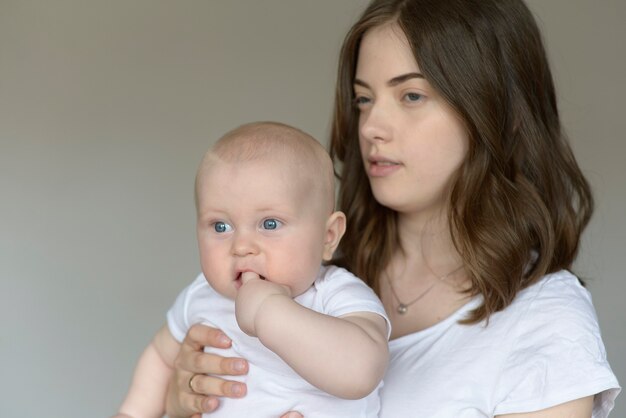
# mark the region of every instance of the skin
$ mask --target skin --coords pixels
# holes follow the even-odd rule
[[[413,300],[432,287],[418,305],[412,305],[407,315],[398,315],[395,310],[397,303],[392,294],[389,280],[382,280],[381,297],[392,322],[392,339],[430,327],[450,315],[468,300],[461,292],[468,283],[462,269],[439,284],[439,278],[457,270],[462,264],[460,258],[451,242],[446,219],[447,199],[453,177],[466,157],[469,141],[461,121],[438,93],[423,76],[402,33],[395,25],[388,24],[370,30],[363,38],[358,58],[354,85],[355,99],[359,112],[359,142],[364,165],[374,195],[378,202],[398,212],[398,225],[403,251],[395,254],[385,276],[392,277],[396,293],[404,295],[403,300]]]
[[[240,298],[241,279],[242,273],[252,272],[274,285],[275,291],[293,297],[303,293],[311,286],[317,274],[321,260],[329,256],[329,249],[324,242],[326,232],[333,227],[333,222],[343,222],[343,215],[338,213],[329,216],[320,203],[314,202],[306,196],[307,189],[302,187],[302,181],[293,182],[283,178],[284,168],[271,161],[260,160],[241,163],[232,163],[216,160],[206,171],[198,186],[202,189],[199,206],[197,233],[202,270],[213,288],[221,294],[231,299]]]
[[[354,85],[355,99],[359,113],[359,142],[364,165],[374,196],[379,203],[398,212],[402,218],[402,222],[410,223],[422,229],[433,219],[444,213],[452,178],[466,157],[469,141],[465,130],[459,118],[423,76],[402,33],[393,25],[388,24],[369,31],[363,38],[358,60]]]
[[[319,164],[304,164],[297,158],[316,161],[316,152],[302,155],[275,139],[280,145],[274,148],[271,142],[266,144],[272,152],[248,159],[224,159],[210,152],[201,165],[197,181],[197,234],[203,273],[213,290],[235,301],[236,319],[242,331],[254,337],[276,354],[304,379],[321,390],[340,398],[359,399],[369,394],[380,383],[388,362],[387,325],[383,316],[370,312],[357,312],[335,317],[316,312],[297,303],[292,298],[307,291],[315,280],[323,260],[330,260],[345,230],[345,214],[332,211],[333,199],[332,187],[317,187]],[[176,369],[206,365],[223,369],[239,365],[238,375],[247,372],[248,365],[238,360],[192,354],[202,349],[193,339],[205,337],[219,340],[219,347],[230,346],[230,341],[221,334],[194,327],[183,344],[178,343],[164,325],[140,357],[129,392],[116,417],[160,417],[173,394],[167,390],[172,375],[178,385],[190,385],[192,375],[187,376],[175,374]],[[217,390],[238,390],[237,396],[245,396],[245,386],[209,380],[197,375],[193,380],[194,391]],[[217,398],[202,399],[188,398],[193,408],[212,409],[218,406]],[[234,154],[244,149],[233,139]],[[328,179],[332,179],[330,159],[327,161]],[[269,138],[276,134],[275,130],[267,133]],[[178,415],[168,410],[169,417]],[[329,351],[337,356],[326,356]]]
[[[330,259],[345,229],[345,216],[340,212],[327,213],[328,204],[310,184],[315,176],[303,173],[303,166],[289,163],[293,155],[277,155],[246,161],[229,162],[217,158],[212,160],[199,182],[198,217],[198,239],[202,269],[212,287],[221,294],[235,300],[237,322],[244,332],[259,339],[264,345],[277,354],[304,378],[315,386],[333,395],[350,399],[364,397],[378,384],[386,366],[386,344],[386,325],[380,316],[370,313],[355,313],[336,318],[314,312],[293,301],[293,297],[302,294],[314,283],[321,261]],[[325,358],[315,335],[328,337],[328,350],[337,353],[336,358]],[[351,360],[331,366],[343,357],[342,352],[351,352]],[[351,384],[347,376],[359,376],[363,386]],[[371,365],[371,369],[362,367],[363,363]]]
[[[403,34],[394,24],[385,24],[366,33],[361,44],[355,79],[355,101],[359,110],[359,144],[373,193],[378,202],[398,212],[400,238],[403,250],[394,257],[386,272],[393,279],[394,290],[408,300],[418,296],[437,279],[459,268],[460,258],[451,242],[445,214],[450,185],[468,150],[468,137],[462,123],[443,99],[423,77]],[[392,322],[392,339],[430,327],[448,316],[467,301],[461,292],[467,287],[467,278],[462,269],[433,288],[418,305],[413,305],[405,316],[394,314],[397,303],[392,296],[387,279],[382,281],[381,297]],[[578,418],[591,417],[593,395],[561,404],[544,410],[518,414],[499,415],[499,418]],[[208,380],[225,382],[215,376],[208,376]],[[284,416],[297,417],[302,415],[293,412]],[[185,392],[183,386],[169,390]],[[209,373],[219,373],[219,370],[202,370]],[[182,376],[189,372],[177,370]]]

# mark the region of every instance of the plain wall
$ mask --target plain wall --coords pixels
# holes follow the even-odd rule
[[[278,120],[303,128],[325,143],[328,134],[338,50],[347,28],[367,2],[363,0],[271,0],[197,1],[134,0],[88,1],[0,0],[0,395],[0,416],[103,417],[114,413],[125,392],[138,355],[164,321],[164,314],[177,294],[199,271],[194,227],[193,178],[198,162],[209,144],[231,127],[253,120]],[[577,271],[589,281],[611,364],[623,384],[626,379],[626,319],[624,271],[626,267],[626,187],[626,152],[625,81],[626,2],[622,0],[530,0],[542,26],[553,65],[564,122],[580,162],[596,193],[597,212],[585,236]],[[622,394],[612,417],[626,417],[626,402]]]

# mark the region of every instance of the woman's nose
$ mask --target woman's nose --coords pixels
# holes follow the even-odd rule
[[[375,103],[365,112],[362,112],[360,116],[360,134],[362,138],[370,142],[385,142],[390,139],[389,124],[389,116],[384,108],[381,104]]]

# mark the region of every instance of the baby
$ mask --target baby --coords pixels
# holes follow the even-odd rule
[[[296,410],[308,417],[377,417],[379,408],[378,390],[388,362],[387,340],[391,329],[383,306],[369,287],[345,269],[321,264],[331,258],[345,230],[345,214],[334,211],[334,182],[332,162],[323,147],[312,137],[292,127],[272,122],[260,122],[241,126],[226,134],[204,156],[196,177],[197,234],[202,272],[179,296],[167,316],[167,322],[141,356],[129,392],[118,417],[162,417],[167,385],[180,344],[191,325],[201,322],[220,329],[233,340],[229,350],[210,349],[223,356],[246,358],[249,363],[249,373],[241,379],[248,385],[247,397],[239,399],[222,398],[220,408],[206,417],[278,417],[288,410]]]

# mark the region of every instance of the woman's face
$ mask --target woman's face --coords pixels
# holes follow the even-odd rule
[[[396,24],[387,24],[368,31],[363,37],[358,57],[354,87],[356,104],[359,110],[359,142],[364,165],[374,196],[380,204],[404,214],[412,214],[429,217],[445,209],[453,177],[466,157],[469,142],[467,133],[460,119],[443,99],[422,76],[405,36]]]

